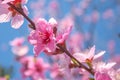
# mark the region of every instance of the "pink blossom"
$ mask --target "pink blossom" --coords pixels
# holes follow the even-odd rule
[[[27,54],[29,49],[28,50],[28,46],[24,45],[23,46],[24,41],[25,41],[23,37],[19,37],[21,38],[15,38],[12,42],[11,40],[10,44],[12,47],[12,51],[15,55],[20,57],[26,55]]]
[[[62,32],[64,33],[58,33],[56,38],[57,42],[58,43],[62,43],[67,39],[69,35],[71,30],[72,30],[72,26],[69,26],[69,27],[65,29],[66,30]]]
[[[87,60],[91,61],[100,57],[105,53],[105,51],[101,51],[101,52],[95,55],[95,46],[93,46],[90,50],[84,53],[85,52],[81,53],[74,53],[73,56],[78,60],[81,62],[86,62]]]
[[[30,36],[29,34],[28,40],[33,46],[34,44],[34,52],[36,56],[41,52],[44,51],[42,52],[46,52],[46,54],[51,55],[49,54],[54,54],[56,49],[57,49],[56,44],[63,44],[64,42],[67,38],[70,33],[70,32],[72,28],[72,26],[70,26],[67,28],[65,28],[67,29],[62,31],[64,32],[61,32],[57,31],[58,29],[56,20],[53,18],[50,19],[48,23],[45,19],[39,18],[41,19],[37,19],[36,22],[36,30],[31,31]],[[55,33],[54,28],[56,28],[56,31]]]
[[[53,64],[53,67],[51,67],[50,71],[51,69],[51,74],[50,74],[52,78],[55,78],[59,73],[59,68],[57,64]]]
[[[112,67],[116,65],[116,63],[114,62],[105,63],[103,62],[97,62],[99,63],[94,63],[94,67],[95,71],[104,72],[105,72],[109,71]]]
[[[71,80],[71,76],[72,78],[68,64],[69,66],[70,63],[70,59],[64,54],[60,54],[52,56],[53,60],[58,63],[55,63],[51,69],[51,77],[55,79],[53,80],[62,80],[64,78],[66,80]],[[68,73],[70,74],[67,74]]]
[[[23,56],[27,54],[29,49],[28,46],[21,46],[19,47],[14,47],[13,46],[12,51],[16,56],[21,56],[19,57]]]
[[[13,1],[15,0],[4,0],[2,1],[3,5],[4,3],[8,3]]]
[[[81,74],[83,75],[81,80],[89,80],[89,73],[86,71],[85,71]]]
[[[55,50],[55,39],[53,31],[53,27],[49,24],[51,23],[49,23],[44,19],[41,18],[37,20],[36,26],[36,30],[35,31],[31,31],[31,32],[28,38],[29,42],[34,45],[34,51],[35,55],[37,55],[41,52],[45,50],[48,50],[46,51],[51,52]]]
[[[94,67],[93,67],[95,71],[95,77],[94,75],[95,79],[96,80],[103,80],[101,79],[108,80],[112,80],[110,74],[112,70],[112,68],[116,63],[115,62],[111,62],[107,63],[108,64],[101,62],[97,62],[99,63],[94,63]]]
[[[26,56],[28,57],[24,57],[20,59],[20,61],[22,65],[22,69],[21,70],[24,77],[31,77],[35,80],[37,80],[39,77],[44,78],[44,74],[47,68],[48,70],[49,66],[48,64],[44,62],[42,58],[37,58],[30,56]]]
[[[115,80],[120,80],[120,69],[119,69],[113,73],[116,75],[114,76]]]
[[[107,73],[103,73],[97,72],[95,74],[95,80],[112,80],[108,74]]]
[[[11,24],[12,28],[18,29],[22,24],[23,24],[24,20],[23,16],[11,7],[7,5],[9,4],[6,3],[10,3],[13,4],[16,8],[20,8],[21,9],[20,5],[21,7],[21,3],[22,4],[27,2],[27,0],[3,0],[5,1],[0,1],[0,11],[1,9],[0,14],[0,23],[7,22],[9,22],[11,19]],[[22,8],[25,14],[26,13],[27,14],[28,13],[27,10],[26,6],[22,6]]]
[[[18,37],[20,38],[15,38],[14,40],[10,41],[10,45],[13,46],[21,46],[25,40],[23,37]]]

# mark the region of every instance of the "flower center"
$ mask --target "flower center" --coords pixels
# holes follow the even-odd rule
[[[36,69],[35,70],[40,73],[41,71],[42,73],[42,68],[39,63],[35,63],[35,67]]]
[[[39,35],[42,40],[42,43],[46,44],[50,42],[50,34],[48,32],[42,33],[40,31]]]
[[[11,3],[17,8],[20,9],[22,9],[21,6],[21,0],[16,0]],[[8,10],[12,12],[12,17],[13,17],[17,14],[19,14],[16,10],[11,7],[9,7]]]
[[[21,0],[17,0],[13,1],[13,4],[16,4],[21,3]]]

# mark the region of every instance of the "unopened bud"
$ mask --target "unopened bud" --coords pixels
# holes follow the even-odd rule
[[[49,23],[52,27],[57,27],[57,22],[54,18],[50,18]]]

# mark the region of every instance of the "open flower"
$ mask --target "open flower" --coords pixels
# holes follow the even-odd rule
[[[98,58],[102,56],[105,52],[106,51],[101,51],[101,52],[95,55],[95,46],[93,46],[88,52],[84,53],[74,53],[73,55],[75,58],[81,62],[91,61],[89,62],[93,61],[93,60]]]
[[[44,52],[49,55],[54,54],[59,54],[60,51],[59,50],[57,46],[55,45],[58,44],[64,44],[64,43],[68,36],[70,32],[72,27],[70,26],[69,28],[62,32],[61,33],[57,31],[57,23],[55,19],[53,18],[50,19],[48,23],[45,19],[41,18],[38,18],[40,19],[37,19],[36,24],[36,30],[32,30],[30,33],[29,38],[28,36],[28,40],[33,46],[34,44],[34,52],[36,56],[41,52],[43,51]]]
[[[66,31],[60,32],[58,33],[56,39],[57,43],[61,44],[62,43],[67,39],[69,35],[71,30],[72,30],[72,26],[69,26],[69,27],[64,30]]]
[[[2,0],[4,1],[0,1],[0,11],[1,9],[0,14],[0,23],[7,22],[9,22],[11,19],[11,24],[12,28],[18,29],[22,24],[23,24],[24,20],[23,16],[10,6],[6,3],[11,3],[12,4],[17,8],[22,11],[26,14],[28,14],[28,12],[26,6],[22,6],[22,4],[24,4],[28,1],[26,0]]]
[[[29,49],[28,46],[24,45],[23,46],[24,41],[25,41],[23,37],[18,37],[20,38],[15,38],[14,40],[10,42],[10,44],[12,47],[12,51],[16,56],[21,57],[27,54]]]
[[[97,62],[99,63],[95,63],[93,69],[94,67],[95,73],[95,77],[94,75],[95,80],[112,80],[111,75],[110,77],[111,70],[112,72],[112,68],[116,63],[115,62],[111,62],[107,63],[108,64],[101,62]]]
[[[41,18],[37,20],[36,26],[36,30],[32,31],[31,32],[28,38],[28,41],[32,44],[34,45],[34,52],[36,56],[41,52],[45,50],[47,50],[47,52],[53,52],[55,49],[55,36],[54,35],[52,26],[44,19]]]
[[[42,58],[37,58],[39,57],[35,58],[31,56],[26,56],[28,57],[22,57],[20,60],[20,62],[22,65],[21,71],[23,76],[26,77],[32,77],[33,80],[38,80],[39,77],[44,78],[44,74],[47,69],[49,69],[49,64],[44,62]]]

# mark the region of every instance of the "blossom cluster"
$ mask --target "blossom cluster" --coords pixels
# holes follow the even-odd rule
[[[27,54],[31,48],[28,47],[27,44],[24,44],[26,38],[22,37],[18,37],[8,43],[10,44],[12,48],[12,52],[15,56],[15,60],[20,63],[21,67],[20,68],[20,72],[22,76],[22,79],[41,80],[120,80],[120,68],[116,67],[117,63],[117,62],[110,60],[106,63],[103,59],[103,55],[107,52],[103,51],[100,51],[100,52],[96,54],[96,50],[95,52],[96,46],[94,45],[90,46],[89,49],[83,50],[78,47],[82,47],[82,43],[84,40],[82,34],[79,34],[71,36],[71,34],[70,34],[74,28],[74,21],[72,21],[73,17],[71,15],[71,18],[67,18],[64,20],[60,22],[54,19],[55,18],[50,18],[48,21],[44,18],[35,18],[33,22],[28,16],[28,11],[26,6],[25,5],[27,2],[27,0],[0,0],[0,23],[7,22],[11,21],[11,27],[15,29],[17,29],[21,27],[24,21],[24,18],[27,19],[30,24],[27,26],[31,29],[28,31],[30,31],[26,41],[27,41],[33,46],[33,50],[32,53],[35,53],[32,56]],[[98,19],[98,13],[95,11],[93,15],[93,23],[95,23]],[[59,7],[57,3],[56,2],[52,2],[51,4],[52,8],[53,11]],[[0,76],[0,80],[11,80],[10,77],[2,76],[1,78]],[[88,0],[86,5],[85,3],[81,4],[81,5],[84,10],[88,6],[89,2]],[[74,14],[81,15],[82,13],[76,14],[77,10],[76,8]],[[42,53],[45,57],[44,58],[40,56]],[[87,35],[87,40],[90,36],[91,35]],[[44,61],[46,60],[45,58],[47,58],[48,61]],[[58,12],[53,12],[56,13]]]

